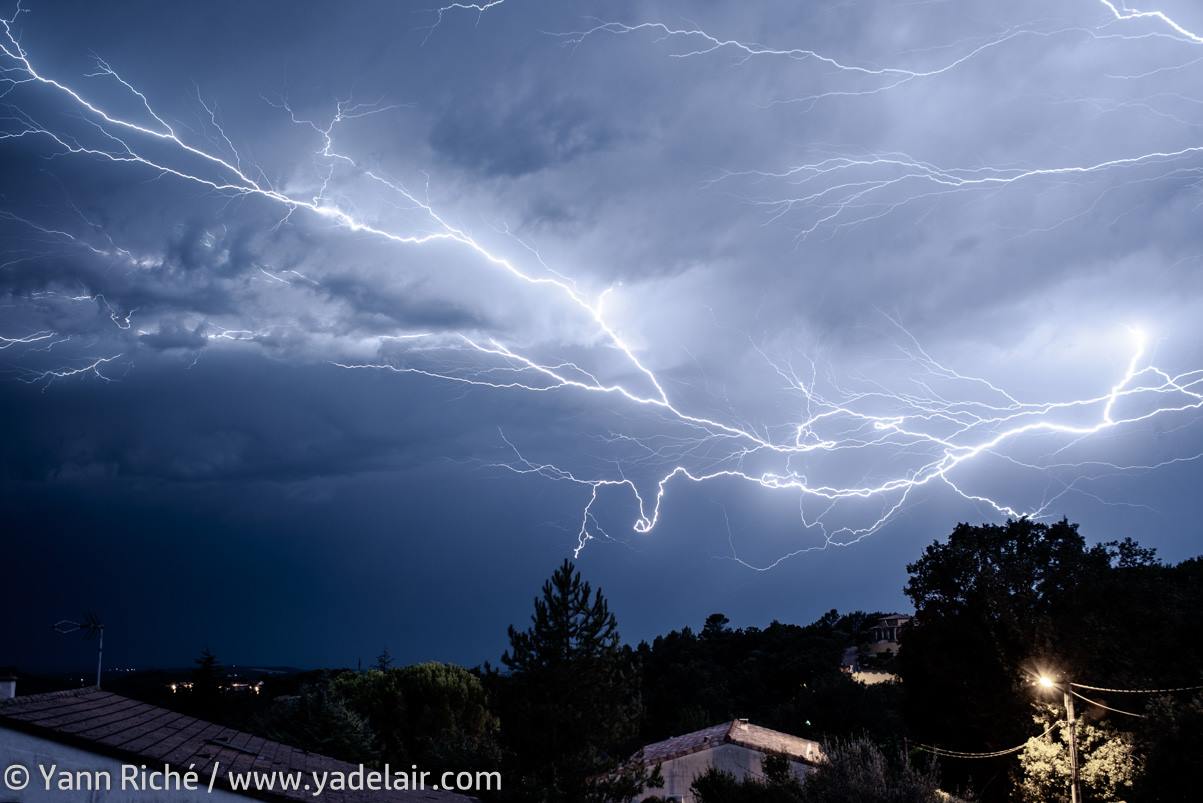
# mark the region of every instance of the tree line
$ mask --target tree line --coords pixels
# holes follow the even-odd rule
[[[509,647],[499,664],[467,669],[438,662],[394,668],[386,652],[371,670],[309,673],[251,710],[210,693],[217,683],[213,655],[201,658],[188,700],[199,715],[224,720],[281,741],[351,761],[438,770],[500,769],[505,787],[496,800],[556,803],[624,801],[659,782],[658,768],[627,763],[641,745],[738,718],[823,742],[828,760],[801,783],[772,758],[761,777],[744,781],[714,770],[695,781],[694,793],[701,803],[935,803],[946,792],[981,801],[1068,799],[1068,752],[1060,700],[1041,695],[1033,680],[1042,673],[1103,689],[1144,690],[1203,685],[1203,642],[1195,637],[1197,616],[1203,609],[1203,561],[1197,558],[1170,566],[1132,540],[1092,545],[1067,520],[1048,524],[1021,519],[1000,524],[960,525],[909,565],[906,592],[916,611],[892,668],[902,681],[864,686],[839,669],[842,651],[865,641],[880,612],[828,613],[811,624],[734,628],[723,614],[634,646],[624,644],[605,597],[567,560],[545,582],[526,626],[509,628]],[[1195,772],[1203,763],[1203,695],[1196,690],[1160,694],[1090,691],[1076,707],[1085,800],[1175,801],[1192,799]],[[1021,748],[997,757],[947,757],[946,752],[990,753]]]

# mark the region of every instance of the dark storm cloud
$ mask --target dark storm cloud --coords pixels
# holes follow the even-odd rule
[[[1198,50],[1151,24],[1116,25],[1100,3],[790,3],[558,3],[509,0],[483,15],[451,14],[432,32],[425,4],[197,6],[33,4],[15,27],[38,67],[123,115],[144,115],[140,100],[95,71],[94,52],[137,86],[181,135],[289,196],[338,207],[372,226],[419,239],[439,231],[422,205],[532,277],[562,277],[590,301],[607,288],[606,316],[684,409],[759,431],[786,433],[807,407],[781,367],[857,390],[876,382],[921,387],[896,349],[911,342],[882,313],[897,319],[946,365],[1002,383],[1028,401],[1107,391],[1128,360],[1124,325],[1144,324],[1175,368],[1203,363],[1197,335],[1203,300],[1196,155],[1151,160],[1088,173],[1032,176],[1013,183],[953,188],[922,174],[926,168],[966,175],[1088,165],[1199,143]],[[595,473],[622,470],[654,489],[659,462],[615,433],[689,444],[667,415],[593,393],[485,391],[420,376],[332,367],[373,362],[506,382],[509,364],[455,351],[458,333],[576,365],[643,391],[642,376],[600,335],[594,322],[555,288],[522,282],[460,241],[398,244],[262,196],[239,196],[138,165],[71,154],[36,135],[0,141],[0,336],[55,335],[0,350],[3,498],[27,545],[49,533],[71,540],[95,512],[96,540],[124,556],[175,531],[238,562],[204,558],[204,567],[263,584],[262,606],[308,595],[296,575],[356,608],[380,609],[383,585],[447,601],[436,574],[405,567],[479,555],[472,603],[448,603],[450,633],[483,610],[514,611],[490,596],[537,577],[572,545],[587,490],[483,467],[525,456]],[[767,562],[815,538],[797,519],[797,498],[730,484],[672,487],[663,520],[648,537],[630,534],[636,514],[629,495],[609,494],[597,512],[617,539],[585,550],[638,636],[725,607],[749,621],[848,607],[895,607],[907,552],[958,518],[995,515],[935,490],[874,542],[789,562],[767,578],[709,558],[732,551]],[[1167,472],[1085,483],[1063,511],[1097,526],[1099,538],[1144,533],[1173,556],[1195,549],[1174,490],[1198,470],[1178,463]],[[1200,433],[1178,419],[1109,440],[1088,458],[1152,464],[1191,453]],[[95,148],[114,145],[60,95],[23,84],[3,101]],[[770,48],[805,48],[864,69],[853,74],[802,53],[753,55],[706,41],[653,29],[562,37],[601,19],[692,28]],[[336,530],[348,555],[382,552],[405,583],[359,584],[349,557],[324,581],[311,568],[329,559]],[[299,661],[338,661],[350,650],[379,650],[372,629],[406,629],[383,614],[329,652],[296,652]],[[224,174],[212,164],[140,137],[139,152],[210,179]],[[929,71],[994,41],[958,67],[887,87],[878,67]],[[323,158],[323,134],[342,102],[351,111],[335,131],[335,145],[356,163]],[[1114,498],[1158,506],[1160,526],[1097,502]],[[112,559],[131,610],[149,598]],[[54,574],[49,552],[22,551],[41,578]],[[1200,29],[1198,11],[1178,2],[1166,11]],[[185,547],[164,543],[149,551],[178,561]],[[664,577],[695,591],[663,597]],[[997,466],[971,477],[984,485],[1006,473]],[[799,584],[815,594],[780,608]],[[463,658],[444,636],[433,652]],[[827,170],[838,159],[870,162]]]
[[[191,330],[179,323],[164,319],[157,332],[139,335],[139,341],[153,349],[160,350],[180,349],[195,350],[203,348],[208,342],[203,330],[204,325],[198,325]]]
[[[479,315],[448,300],[431,299],[418,292],[419,288],[402,286],[389,287],[382,290],[379,279],[346,273],[334,273],[323,280],[321,288],[329,297],[347,302],[354,311],[354,315],[365,329],[379,328],[381,323],[426,329],[453,330],[486,328],[487,324]]]
[[[440,425],[433,411],[446,401],[438,395],[414,398],[412,381],[381,383],[376,375],[341,371],[330,366],[295,368],[250,356],[204,354],[198,360],[155,360],[148,354],[104,391],[86,386],[57,386],[43,394],[35,385],[7,393],[3,413],[10,431],[3,448],[6,483],[75,480],[93,478],[195,482],[293,481],[402,468],[473,457],[459,441],[455,422],[470,420],[474,402],[463,402],[468,415],[455,415]],[[145,345],[154,350],[193,348],[193,333],[168,330]],[[406,423],[422,419],[421,427]]]
[[[436,123],[431,133],[431,143],[435,150],[459,165],[487,176],[517,177],[576,159],[611,146],[617,137],[611,120],[593,112],[579,99],[558,97],[548,98],[535,90],[524,96],[495,98],[491,101],[474,98],[456,104]]]

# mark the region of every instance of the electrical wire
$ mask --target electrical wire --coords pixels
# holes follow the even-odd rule
[[[1190,691],[1203,690],[1203,685],[1170,688],[1154,689],[1125,689],[1100,687],[1072,682],[1069,682],[1069,686],[1100,692],[1109,693],[1136,694],[1158,694]]]
[[[971,759],[982,759],[999,757],[1018,752],[1027,746],[1027,740],[1023,743],[1015,747],[997,751],[979,752],[954,751],[933,746],[916,743],[914,747],[941,757]],[[1052,724],[1041,734],[1033,738],[1043,738],[1062,723],[1058,721]]]
[[[999,757],[1018,752],[1026,747],[1027,742],[1018,746],[998,751],[980,752],[955,751],[919,743],[912,745],[917,749],[947,758],[982,759]],[[1068,686],[1094,691],[1109,693],[1142,694],[1159,694],[1203,690],[1203,685],[1157,689],[1123,689],[1100,687],[1084,684],[1069,682]],[[1145,715],[1111,707],[1083,695],[1070,688],[1069,692],[1083,701],[1103,709],[1132,717],[1145,718]],[[1042,733],[1034,738],[1042,738],[1063,722],[1057,721]]]
[[[1093,705],[1106,710],[1138,718],[1145,718],[1145,715],[1111,707],[1097,701],[1091,699],[1071,689],[1070,693],[1082,700]]]

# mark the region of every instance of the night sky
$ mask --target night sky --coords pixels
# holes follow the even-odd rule
[[[431,3],[50,3],[4,4],[0,62],[0,663],[33,670],[87,667],[89,648],[50,631],[51,622],[94,612],[105,621],[108,666],[185,666],[207,645],[226,663],[319,666],[369,664],[385,645],[397,660],[496,661],[544,578],[567,556],[607,593],[629,642],[725,613],[738,625],[810,621],[828,609],[902,610],[906,563],[960,521],[1069,516],[1092,542],[1132,536],[1175,561],[1201,552],[1196,500],[1203,470],[1203,233],[1203,7],[1177,0],[1141,15],[1101,0],[948,0],[817,3],[504,1],[433,8]]]

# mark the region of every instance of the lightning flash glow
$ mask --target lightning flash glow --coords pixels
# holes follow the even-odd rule
[[[0,92],[6,103],[0,140],[37,146],[56,160],[93,159],[156,180],[180,182],[233,201],[255,200],[278,208],[278,227],[307,215],[341,232],[399,249],[457,248],[472,264],[571,312],[622,362],[622,370],[604,369],[572,354],[551,355],[468,329],[450,337],[422,331],[381,331],[374,342],[400,348],[401,357],[335,360],[342,369],[410,374],[506,395],[559,393],[633,423],[629,431],[612,432],[604,441],[628,456],[590,473],[538,460],[503,433],[510,457],[494,466],[578,487],[584,499],[575,533],[577,553],[594,537],[608,537],[602,505],[620,507],[634,533],[652,533],[675,486],[734,483],[798,498],[802,527],[817,536],[787,555],[860,541],[892,521],[921,489],[939,487],[998,516],[1043,516],[1094,471],[1148,470],[1108,461],[1069,462],[1059,455],[1070,446],[1112,430],[1203,409],[1203,369],[1167,370],[1152,364],[1150,335],[1131,327],[1108,385],[1085,389],[1075,398],[1036,401],[939,362],[898,324],[895,330],[910,371],[905,389],[878,377],[849,384],[834,380],[813,363],[804,372],[759,350],[773,390],[787,390],[794,406],[779,424],[762,427],[694,407],[671,394],[649,348],[636,348],[606,311],[611,294],[638,305],[617,286],[593,295],[566,269],[553,269],[529,246],[520,260],[500,252],[452,222],[426,196],[338,146],[343,125],[400,107],[344,99],[325,120],[313,120],[285,100],[269,102],[315,140],[320,182],[300,190],[275,185],[238,147],[222,123],[215,104],[195,94],[209,137],[200,137],[170,121],[136,83],[99,58],[89,78],[121,90],[125,103],[105,104],[25,51],[18,32],[19,10],[0,24]],[[946,194],[997,191],[1026,182],[1091,180],[1146,167],[1196,165],[1203,144],[1071,164],[946,167],[901,153],[841,154],[783,168],[727,171],[716,183],[746,181],[786,183],[790,192],[752,200],[774,221],[797,215],[799,239],[868,222],[925,199]],[[803,47],[772,48],[657,22],[602,22],[559,38],[576,49],[602,34],[645,35],[678,45],[671,56],[697,59],[728,50],[742,60],[773,58],[814,65],[854,84],[785,101],[813,105],[824,99],[881,94],[918,81],[934,81],[1020,39],[1164,37],[1191,48],[1203,39],[1161,11],[1141,11],[1099,0],[1108,20],[1096,26],[1023,27],[962,47],[958,53],[923,68],[859,64]],[[2,221],[33,232],[46,247],[83,249],[133,267],[142,263],[131,250],[5,212]],[[1038,504],[1022,506],[989,492],[989,466],[1040,476],[1046,487]],[[17,377],[42,384],[87,376],[112,380],[111,370],[128,356],[105,353],[49,370],[28,370]],[[98,303],[120,331],[141,325],[138,310],[90,293],[33,300]],[[43,349],[68,337],[47,329],[0,332],[0,352]],[[320,286],[320,281],[290,268],[258,265],[256,280],[280,288]],[[208,342],[242,343],[266,336],[256,325],[234,323],[197,331]],[[407,213],[402,225],[349,194],[362,181]],[[436,10],[430,33],[451,13],[504,13],[501,0],[483,3],[455,3]],[[31,109],[65,109],[67,123],[49,123]],[[30,259],[36,252],[13,252],[8,260]],[[471,358],[454,366],[440,354]],[[423,360],[406,359],[408,343]],[[104,228],[85,220],[93,235]],[[1126,30],[1139,23],[1154,29]]]

